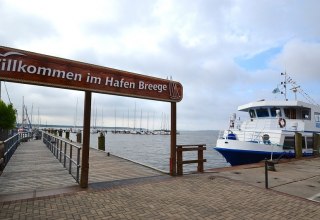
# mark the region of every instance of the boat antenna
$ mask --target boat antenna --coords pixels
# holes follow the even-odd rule
[[[285,101],[288,101],[287,96],[287,85],[286,87],[287,81],[287,73],[285,72],[280,74],[283,75],[284,75],[285,79],[282,83],[281,81],[281,86],[282,84],[284,88],[284,92],[281,92],[282,95],[283,93],[285,97]]]
[[[298,92],[311,104],[318,105],[319,107],[319,104],[313,99],[302,89],[300,85],[299,85],[285,72],[280,74],[285,76],[285,78],[284,82],[281,82],[284,88],[284,92],[285,100],[288,101],[287,96],[287,85],[291,85],[292,88],[290,89],[295,95],[295,100],[297,100],[297,92]],[[281,92],[282,94],[284,93],[282,92]]]

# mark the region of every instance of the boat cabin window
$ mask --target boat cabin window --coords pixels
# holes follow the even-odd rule
[[[284,140],[283,147],[283,149],[287,150],[291,150],[295,148],[295,137],[293,136],[286,136]]]
[[[280,108],[274,108],[276,107],[272,108],[271,107],[270,112],[272,117],[278,117],[276,116],[281,117],[281,112]],[[280,115],[277,115],[277,110],[279,113],[278,114]]]
[[[310,120],[311,119],[310,114],[310,110],[308,109],[303,109],[302,112],[302,119],[305,119]]]
[[[267,108],[258,108],[260,109],[256,109],[257,117],[269,117],[269,112]]]
[[[292,108],[284,108],[285,117],[289,118],[290,119],[296,119],[296,109]]]
[[[319,128],[320,128],[320,113],[319,112],[315,112],[314,114],[316,127]]]
[[[256,118],[256,115],[254,110],[252,109],[250,109],[249,112],[250,118]]]
[[[284,108],[284,112],[286,117],[290,119],[298,119],[307,120],[311,120],[311,109],[307,108]]]
[[[293,136],[286,136],[284,140],[283,147],[283,149],[288,150],[293,150],[295,147],[295,137]],[[302,149],[305,149],[312,148],[313,144],[313,137],[308,137],[302,136]]]
[[[320,122],[320,113],[319,112],[315,112],[314,114],[315,120],[315,122]]]

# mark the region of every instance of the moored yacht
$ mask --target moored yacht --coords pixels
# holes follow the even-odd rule
[[[288,101],[285,94],[285,100],[270,101],[262,100],[246,104],[238,107],[238,111],[248,112],[250,119],[243,121],[237,120],[235,113],[230,119],[228,129],[220,132],[215,149],[222,154],[231,165],[236,165],[254,163],[266,159],[275,159],[283,157],[295,157],[295,135],[298,131],[302,136],[302,150],[303,156],[309,156],[313,155],[313,138],[314,134],[320,133],[320,106],[314,103],[309,103],[296,100]],[[289,84],[286,76],[284,85]]]

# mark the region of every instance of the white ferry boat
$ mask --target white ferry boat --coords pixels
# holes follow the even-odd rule
[[[215,149],[223,155],[232,166],[259,162],[265,159],[275,159],[283,157],[295,157],[294,149],[295,145],[295,133],[298,132],[302,134],[302,148],[303,156],[309,156],[313,155],[313,133],[320,133],[320,106],[316,104],[309,96],[306,97],[310,103],[295,100],[289,101],[286,97],[286,89],[288,84],[292,84],[293,88],[293,92],[302,91],[292,80],[287,74],[282,74],[285,75],[285,80],[282,84],[285,90],[285,100],[270,101],[262,100],[256,102],[252,102],[238,107],[238,111],[248,112],[249,116],[248,120],[242,122],[236,119],[236,113],[230,119],[229,129],[220,132]],[[281,92],[278,88],[276,92]]]

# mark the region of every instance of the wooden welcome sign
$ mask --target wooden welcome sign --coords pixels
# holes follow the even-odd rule
[[[147,76],[110,68],[69,60],[59,58],[30,52],[6,47],[0,46],[0,79],[7,81],[46,86],[78,90],[133,97],[171,102],[178,102],[182,100],[183,94],[183,90],[182,86],[179,82]]]

